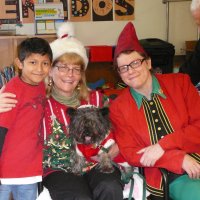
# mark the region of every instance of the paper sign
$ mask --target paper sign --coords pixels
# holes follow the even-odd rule
[[[35,4],[35,20],[39,20],[43,19],[41,20],[48,19],[46,20],[53,19],[64,19],[64,15],[63,4],[61,3],[46,3],[44,4]]]

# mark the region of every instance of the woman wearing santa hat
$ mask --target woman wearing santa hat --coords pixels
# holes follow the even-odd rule
[[[123,187],[120,178],[120,172],[117,170],[110,174],[106,174],[102,173],[95,167],[83,175],[81,176],[71,174],[70,163],[65,163],[61,162],[63,157],[66,160],[65,154],[57,152],[59,154],[58,158],[54,158],[52,152],[54,148],[51,144],[52,140],[56,142],[57,140],[61,139],[60,145],[62,145],[62,136],[52,133],[52,124],[55,124],[55,120],[61,124],[61,132],[68,134],[67,129],[69,122],[69,117],[66,113],[67,107],[72,107],[76,108],[81,105],[90,104],[99,107],[101,107],[108,103],[102,94],[96,91],[90,91],[86,84],[85,70],[86,70],[88,63],[88,59],[85,47],[81,42],[74,37],[74,30],[72,24],[68,22],[59,27],[57,34],[58,38],[50,44],[53,54],[53,66],[49,76],[50,97],[47,101],[45,112],[45,117],[43,123],[44,134],[46,143],[44,154],[44,161],[45,165],[43,185],[48,189],[53,200],[71,200],[75,199],[80,200],[122,200],[123,196],[122,191]],[[61,164],[66,164],[65,168]],[[66,140],[65,144],[70,140]],[[68,164],[70,166],[67,170]]]
[[[163,199],[163,181],[159,168],[163,168],[168,171],[169,185],[169,194],[171,199],[178,200],[200,200],[200,117],[200,101],[199,94],[187,75],[179,74],[163,74],[153,75],[151,71],[151,60],[143,49],[138,40],[133,23],[128,23],[120,34],[115,51],[115,58],[116,68],[121,78],[127,86],[117,99],[111,103],[110,110],[110,116],[114,125],[116,138],[120,151],[130,165],[144,167],[145,175],[147,183],[147,188],[151,194],[151,199]]]

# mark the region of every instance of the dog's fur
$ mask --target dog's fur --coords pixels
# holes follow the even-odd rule
[[[69,108],[67,111],[68,115],[70,116],[69,133],[74,139],[75,145],[82,144],[87,145],[85,146],[92,145],[93,145],[93,147],[99,148],[99,146],[105,138],[109,133],[111,129],[111,122],[110,124],[108,113],[109,115],[109,109],[107,108],[98,108],[94,106],[85,106],[87,107],[82,107],[77,109]],[[98,166],[100,171],[104,173],[110,173],[114,171],[114,168],[108,155],[108,153],[101,151],[102,152],[98,155],[99,159],[98,158],[99,162]],[[82,169],[85,163],[85,158],[82,156],[77,154],[75,159],[76,163],[73,170],[74,173],[79,173]]]

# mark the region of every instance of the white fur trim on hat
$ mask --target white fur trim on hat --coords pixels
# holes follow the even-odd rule
[[[95,105],[87,104],[83,105],[82,105],[77,108],[77,109],[88,108],[97,108]]]
[[[85,70],[87,67],[88,63],[88,59],[86,50],[83,44],[78,40],[74,37],[74,29],[72,23],[68,22],[66,22],[59,26],[57,33],[58,39],[57,39],[50,43],[51,48],[53,53],[53,60],[55,60],[62,55],[66,53],[75,53],[81,56],[83,59],[85,66]]]
[[[75,37],[74,28],[73,24],[69,22],[65,23],[62,23],[59,27],[57,31],[57,36],[58,38],[62,38],[65,34],[68,34],[69,37]]]

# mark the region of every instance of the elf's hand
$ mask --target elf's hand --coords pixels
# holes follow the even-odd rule
[[[140,159],[140,163],[144,166],[149,167],[153,167],[155,165],[156,161],[160,159],[164,153],[164,151],[161,146],[157,143],[157,144],[149,146],[145,148],[144,148],[137,152],[138,154],[142,154],[143,152],[143,154]]]
[[[184,157],[182,167],[186,172],[190,178],[197,179],[199,179],[200,177],[200,164],[198,164],[196,160],[195,160],[190,156],[186,154]]]

